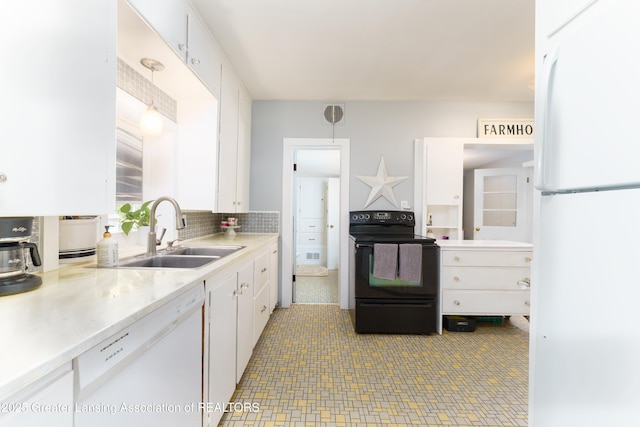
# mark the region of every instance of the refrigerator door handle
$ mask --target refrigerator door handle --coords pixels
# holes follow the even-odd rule
[[[548,54],[544,60],[541,81],[541,88],[539,97],[537,101],[536,128],[535,132],[539,139],[538,140],[536,157],[535,178],[534,182],[535,188],[543,192],[553,192],[557,190],[550,185],[547,181],[545,154],[553,142],[550,133],[549,119],[551,111],[551,94],[557,61],[559,56],[559,49],[556,48]]]

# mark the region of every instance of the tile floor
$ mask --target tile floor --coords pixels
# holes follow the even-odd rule
[[[424,336],[412,335],[357,335],[353,330],[348,312],[332,304],[295,304],[287,309],[276,309],[255,348],[253,357],[231,401],[252,409],[229,412],[224,415],[220,426],[398,426],[409,425],[432,426],[527,426],[528,331],[509,320],[499,324],[480,323],[475,332]]]
[[[296,276],[294,302],[300,304],[339,304],[338,281],[338,270],[328,270],[328,276]]]

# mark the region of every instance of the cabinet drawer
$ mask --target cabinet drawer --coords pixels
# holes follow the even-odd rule
[[[441,267],[440,281],[442,290],[454,289],[479,290],[525,290],[529,287],[522,283],[523,280],[530,278],[530,268],[526,267]]]
[[[325,237],[325,233],[298,233],[298,238],[297,240],[299,245],[315,246],[319,246],[324,244]]]
[[[269,252],[267,251],[261,255],[256,258],[254,264],[254,296],[258,294],[269,281],[269,267],[270,263]]]
[[[270,294],[268,288],[263,288],[259,293],[254,299],[254,347],[257,342],[263,331],[267,323],[270,316],[269,302],[269,298]]]
[[[529,315],[530,297],[528,289],[521,291],[442,291],[442,314],[490,315]]]
[[[530,266],[532,258],[532,252],[528,251],[442,251],[441,255],[443,266],[451,266],[455,265],[464,266],[511,266],[526,267]]]
[[[325,232],[326,227],[324,219],[306,218],[301,218],[298,222],[298,232],[309,233],[321,233]]]

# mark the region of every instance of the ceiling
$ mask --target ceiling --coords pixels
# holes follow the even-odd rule
[[[245,0],[192,0],[254,99],[259,100],[438,100],[533,101],[533,91],[529,88],[534,78],[534,0],[273,0],[267,1]]]

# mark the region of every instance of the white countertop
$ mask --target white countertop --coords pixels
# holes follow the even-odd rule
[[[442,248],[449,249],[449,248],[456,249],[476,249],[474,248],[483,249],[523,249],[532,250],[534,246],[530,243],[517,242],[501,240],[446,240],[437,239],[436,244]]]
[[[238,233],[232,241],[221,234],[181,242],[178,246],[215,245],[243,245],[245,248],[208,265],[195,269],[97,269],[95,263],[67,267],[41,274],[44,283],[38,289],[20,294],[0,297],[0,401],[37,379],[74,358],[91,347],[202,282],[205,278],[221,268],[277,241],[277,234],[262,234]]]

